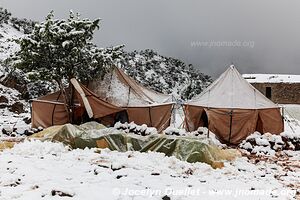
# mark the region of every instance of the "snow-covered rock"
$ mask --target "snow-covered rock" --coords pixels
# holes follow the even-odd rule
[[[157,129],[153,127],[148,127],[146,124],[140,125],[135,124],[134,122],[128,123],[127,122],[123,123],[117,122],[114,126],[115,129],[124,131],[126,133],[133,133],[139,135],[145,136],[147,135],[158,134]]]
[[[239,146],[242,149],[246,150],[251,153],[260,156],[275,156],[275,153],[282,150],[299,150],[300,134],[298,133],[289,132],[288,130],[284,130],[286,131],[284,132],[279,135],[269,134],[271,133],[262,134],[258,132],[256,132],[248,136]]]

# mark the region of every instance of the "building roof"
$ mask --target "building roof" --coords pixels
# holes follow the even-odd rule
[[[300,83],[300,75],[295,75],[277,74],[242,74],[243,78],[247,80],[250,83]]]
[[[230,108],[253,109],[276,108],[278,106],[268,99],[250,84],[246,81],[232,64],[224,73],[199,95],[195,97],[190,101],[186,104],[213,108]]]

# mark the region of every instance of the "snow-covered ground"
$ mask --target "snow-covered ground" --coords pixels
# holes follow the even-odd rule
[[[286,104],[284,105],[280,105],[284,107],[284,114],[290,116],[288,117],[294,118],[300,121],[300,105],[294,104]]]
[[[130,152],[122,153],[108,150],[84,149],[69,150],[60,143],[33,141],[26,141],[17,145],[12,150],[6,150],[0,154],[0,199],[101,199],[169,199],[212,199],[292,199],[296,192],[284,186],[276,177],[282,170],[280,166],[262,161],[254,164],[251,163],[244,157],[232,162],[226,162],[224,168],[215,170],[208,165],[201,163],[189,163],[181,161],[173,157],[167,157],[159,153],[148,153]],[[297,181],[298,176],[287,176],[289,182],[293,178]]]
[[[19,133],[23,133],[26,129],[30,128],[30,124],[26,124],[24,120],[22,119],[26,118],[30,118],[30,111],[29,104],[23,100],[19,100],[20,98],[20,94],[17,90],[6,87],[0,84],[0,98],[4,98],[8,101],[6,102],[0,102],[0,105],[4,107],[0,109],[0,130],[4,129],[9,130],[13,130],[13,128],[17,128],[17,132]],[[13,112],[9,110],[9,106],[10,106],[17,102],[23,103],[24,107],[25,113],[18,114]],[[0,135],[2,134],[1,132]]]

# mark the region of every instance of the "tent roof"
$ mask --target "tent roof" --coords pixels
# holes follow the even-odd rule
[[[124,110],[124,109],[116,106],[105,101],[98,97],[98,96],[83,85],[79,83],[75,78],[71,79],[71,83],[74,87],[75,89],[74,104],[77,105],[83,106],[86,110],[90,118],[99,118],[115,113],[119,112]],[[33,101],[51,104],[59,104],[64,105],[63,97],[60,90],[56,92],[47,95],[37,98],[39,99],[33,100]]]
[[[186,104],[206,107],[217,108],[230,108],[251,109],[278,108],[278,106],[271,101],[262,94],[243,78],[242,76],[232,64],[224,73],[199,95],[195,97],[190,101]]]
[[[159,93],[144,87],[128,76],[122,70],[117,67],[113,67],[112,73],[107,73],[102,80],[95,80],[89,84],[89,88],[102,98],[113,104],[124,107],[133,106],[141,106],[158,105],[166,103],[169,103],[173,101],[172,95],[167,95]]]

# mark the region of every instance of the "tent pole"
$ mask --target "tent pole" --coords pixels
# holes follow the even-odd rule
[[[128,96],[127,103],[127,107],[129,105],[130,101],[130,97],[131,87],[129,87]]]
[[[229,138],[228,141],[230,145],[231,136],[232,132],[232,128],[233,114],[233,110],[231,110],[229,114],[230,116],[230,127]]]
[[[206,129],[208,129],[207,134],[207,138],[209,138],[210,132],[209,128]]]
[[[208,128],[207,133],[207,138],[209,138],[210,133],[209,126],[209,122],[207,113],[204,108],[203,111],[206,115],[207,117],[207,130]],[[203,124],[203,127],[205,127],[205,124]],[[207,109],[209,110],[208,106]],[[203,112],[202,115],[203,117]]]
[[[54,117],[56,106],[56,105],[55,103],[52,111],[52,126],[56,125],[54,123]],[[62,93],[62,92],[61,90],[56,100],[57,101],[59,101],[59,99]]]
[[[150,123],[150,127],[154,126],[152,124],[151,110],[151,107],[149,107],[149,113]]]
[[[207,118],[208,123],[207,121],[207,128],[208,130],[207,137],[208,139],[210,134],[209,125],[209,120]]]

